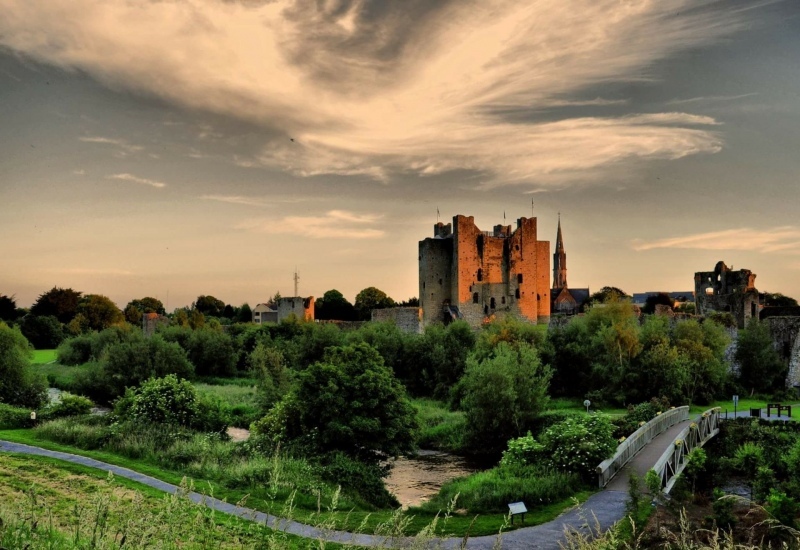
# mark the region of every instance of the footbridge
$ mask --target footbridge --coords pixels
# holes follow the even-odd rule
[[[720,411],[719,407],[710,409],[690,420],[688,405],[668,410],[643,425],[619,445],[614,455],[600,464],[597,468],[599,486],[605,490],[618,491],[626,491],[629,477],[632,474],[642,477],[652,468],[660,476],[663,490],[668,493],[685,466],[689,455],[694,448],[702,447],[706,442],[719,433]]]

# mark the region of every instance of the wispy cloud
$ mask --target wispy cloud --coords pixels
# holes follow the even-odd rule
[[[122,156],[143,150],[142,146],[131,144],[125,140],[96,136],[94,137],[80,137],[79,140],[83,142],[112,145],[117,147]]]
[[[165,183],[144,178],[141,178],[128,173],[121,173],[107,176],[108,179],[114,179],[131,182],[144,185],[148,185],[157,188],[162,188],[166,186]]]
[[[674,99],[666,103],[669,105],[674,105],[705,102],[722,102],[733,101],[759,95],[757,92],[730,96],[705,96],[683,99]]]
[[[264,207],[265,206],[270,206],[268,202],[262,199],[251,197],[232,195],[203,195],[199,197],[202,200],[207,200],[226,203],[243,205]]]
[[[290,216],[273,220],[259,219],[249,220],[238,224],[235,228],[256,232],[282,234],[287,233],[297,236],[305,236],[318,239],[324,238],[372,239],[381,237],[385,234],[383,230],[365,226],[377,222],[381,216],[369,214],[356,214],[351,212],[339,210],[332,210],[320,216]]]
[[[647,78],[648,67],[682,49],[702,47],[742,28],[751,14],[728,8],[727,3],[690,0],[623,2],[616,0],[542,0],[534,3],[511,0],[411,0],[377,4],[360,1],[277,0],[266,2],[109,2],[101,0],[51,0],[45,5],[27,0],[1,0],[0,44],[45,62],[80,69],[113,86],[148,93],[183,106],[235,116],[282,134],[254,159],[236,159],[241,166],[266,165],[301,175],[338,174],[365,176],[383,181],[411,172],[425,176],[456,169],[474,170],[490,186],[535,182],[539,185],[562,185],[574,180],[601,179],[604,171],[620,164],[652,159],[674,159],[719,151],[723,137],[705,127],[715,121],[671,113],[587,119],[564,118],[555,122],[510,120],[492,112],[492,107],[531,109],[562,105],[622,105],[621,100],[578,99],[591,85]],[[213,139],[213,128],[197,137]]]
[[[723,250],[741,250],[756,251],[768,253],[777,252],[800,252],[800,228],[793,226],[782,226],[768,229],[738,228],[714,232],[709,232],[649,241],[638,240],[633,242],[633,249],[637,251],[672,248],[681,249]]]
[[[565,99],[559,100],[555,99],[550,101],[545,104],[549,107],[601,106],[624,105],[629,103],[629,99],[609,99],[598,97],[587,100],[569,100]]]

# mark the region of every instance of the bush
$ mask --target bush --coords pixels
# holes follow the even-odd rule
[[[613,427],[607,415],[599,414],[594,414],[580,418],[571,418],[553,426],[544,432],[540,439],[552,467],[560,471],[576,473],[588,481],[595,478],[597,465],[604,460],[612,456],[617,447],[618,443],[613,437]]]
[[[323,457],[322,478],[339,485],[345,490],[356,493],[367,502],[379,508],[394,508],[399,506],[397,499],[387,490],[383,480],[385,474],[382,468],[375,464],[367,464],[353,459],[341,452],[334,452]]]
[[[71,394],[63,391],[60,396],[60,401],[49,406],[44,413],[47,418],[56,418],[70,416],[84,415],[90,413],[94,405],[92,401],[85,397]]]
[[[24,317],[20,323],[20,329],[23,334],[34,347],[36,349],[53,349],[59,346],[64,339],[65,335],[61,324],[55,316],[38,316],[29,314]]]
[[[794,527],[800,507],[796,501],[782,492],[778,491],[772,488],[766,500],[765,510],[782,524],[789,527]]]
[[[18,329],[13,329],[0,322],[0,403],[5,403],[16,406],[37,409],[47,402],[47,386],[44,378],[36,374],[30,367],[31,346]]]
[[[188,342],[188,356],[198,375],[230,376],[235,373],[238,356],[238,352],[234,347],[232,338],[225,333],[213,330],[194,330]]]
[[[181,378],[192,378],[194,374],[194,369],[187,359],[186,354],[177,344],[165,341],[160,336],[156,335],[147,339],[142,338],[132,341],[117,343],[108,348],[104,362],[104,374],[108,385],[111,389],[111,398],[122,395],[126,387],[136,386],[150,378],[163,377],[171,374]]]
[[[51,441],[80,448],[86,450],[94,450],[101,449],[112,436],[112,432],[108,426],[84,422],[73,417],[71,418],[61,418],[45,422],[36,428],[36,436]]]
[[[0,404],[0,429],[9,429],[28,428],[33,426],[34,422],[30,417],[31,411],[28,409],[15,407],[1,403]]]
[[[59,346],[57,352],[58,362],[64,365],[81,365],[90,361],[92,357],[92,339],[91,335],[81,335],[65,341]]]

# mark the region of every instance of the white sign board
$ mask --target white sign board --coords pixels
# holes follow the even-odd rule
[[[513,503],[508,503],[509,510],[510,515],[522,514],[527,513],[527,509],[524,502],[517,502]]]
[[[735,407],[738,406],[739,396],[737,395],[733,395],[733,402]]]

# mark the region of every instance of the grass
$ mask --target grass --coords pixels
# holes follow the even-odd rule
[[[399,521],[395,512],[387,510],[371,511],[358,507],[352,503],[347,504],[349,511],[325,511],[325,500],[320,492],[318,499],[301,498],[298,493],[290,495],[294,500],[293,518],[301,522],[315,524],[321,522],[333,524],[339,529],[370,533]],[[144,459],[135,460],[106,451],[87,451],[41,439],[34,430],[0,430],[0,438],[54,450],[86,456],[105,462],[127,468],[176,485],[180,484],[185,472],[167,469]],[[268,493],[269,488],[256,485],[245,488],[233,488],[213,479],[195,477],[194,482],[199,488],[229,502],[238,502],[249,495],[248,506],[261,511],[281,515],[290,499],[286,498],[271,499]],[[449,519],[443,531],[440,522],[437,533],[461,537],[468,534],[472,536],[493,535],[506,527],[506,515],[502,513],[479,515],[476,520],[470,515],[455,515]],[[432,510],[412,509],[402,519],[402,533],[415,534],[427,529],[437,516]],[[532,507],[526,525],[549,521],[573,505],[573,499],[568,499],[542,507]],[[580,493],[579,497],[585,499],[589,493]]]
[[[54,349],[50,350],[34,350],[33,355],[32,364],[39,365],[55,362],[57,358],[57,350]]]
[[[551,398],[548,406],[548,410],[570,411],[574,411],[586,413],[586,408],[583,404],[583,400],[575,398]],[[592,412],[601,412],[613,416],[624,416],[627,412],[627,408],[598,408],[592,405],[591,404],[589,410]]]
[[[445,403],[431,399],[415,399],[411,402],[417,410],[417,417],[420,427],[420,432],[418,438],[418,444],[421,448],[442,450],[457,453],[463,449],[463,437],[466,422],[463,411],[450,411]]]
[[[726,409],[729,413],[733,414],[735,410],[739,412],[748,412],[752,408],[757,408],[762,409],[762,417],[765,413],[763,411],[766,407],[768,403],[774,403],[789,404],[793,405],[791,418],[800,420],[800,399],[784,400],[775,400],[755,399],[747,398],[743,399],[739,398],[738,405],[734,410],[733,400],[721,400],[715,401],[708,405],[692,405],[690,408],[690,414],[694,415],[699,414],[711,408],[720,407],[724,416]]]
[[[157,546],[163,548],[248,548],[259,547],[301,549],[319,547],[319,542],[270,530],[259,524],[216,512],[176,495],[167,495],[157,490],[127,479],[109,476],[98,470],[43,457],[3,454],[0,458],[0,494],[4,495],[0,505],[0,546],[11,548],[36,548],[69,549],[77,547],[108,548],[114,547],[141,548]],[[343,547],[332,543],[333,548]]]
[[[231,422],[234,426],[247,429],[251,423],[257,420],[260,416],[257,403],[257,396],[255,387],[252,385],[220,385],[196,382],[194,385],[198,392],[217,397],[228,406],[231,416]]]

